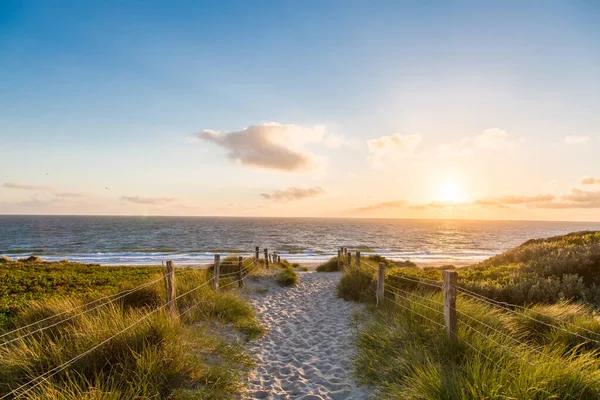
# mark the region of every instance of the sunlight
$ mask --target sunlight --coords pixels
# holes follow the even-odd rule
[[[463,197],[461,191],[459,187],[455,181],[448,180],[443,182],[439,185],[438,192],[438,200],[445,202],[460,202]]]

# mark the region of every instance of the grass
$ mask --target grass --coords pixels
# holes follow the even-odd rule
[[[376,397],[406,399],[549,399],[597,399],[600,395],[600,364],[597,347],[585,349],[571,346],[558,339],[556,331],[542,334],[523,320],[480,302],[460,299],[457,305],[458,309],[490,326],[490,328],[459,315],[458,341],[448,341],[444,328],[437,325],[444,322],[440,307],[431,305],[442,301],[441,293],[425,293],[426,300],[408,301],[400,298],[392,299],[403,306],[392,303],[391,299],[378,309],[372,308],[372,318],[358,335],[357,344],[358,349],[354,364],[359,382],[374,385],[378,391]],[[510,337],[516,337],[526,345],[521,345]],[[555,305],[555,311],[560,312],[562,305]]]
[[[281,286],[286,287],[292,286],[296,286],[298,281],[298,275],[295,270],[291,265],[287,264],[288,265],[282,266],[283,270],[277,273],[275,277],[276,282]]]
[[[189,294],[177,300],[177,307],[183,317],[174,319],[157,306],[165,303],[163,282],[158,282],[144,289],[127,295],[123,299],[89,312],[0,348],[0,396],[13,389],[81,354],[123,330],[120,334],[40,384],[23,397],[33,399],[207,398],[224,399],[238,396],[243,390],[243,381],[253,363],[248,354],[238,345],[233,345],[219,338],[223,329],[233,330],[249,340],[262,334],[263,330],[249,304],[235,294],[226,290],[214,293],[209,285],[198,288],[212,276],[206,271],[176,271],[177,294],[182,294],[193,289]],[[111,292],[137,286],[134,281],[120,287],[118,282],[130,276],[146,282],[156,276],[157,270],[138,271],[134,268],[127,268],[128,272],[107,276],[105,269],[121,271],[113,267],[94,267],[71,264],[65,269],[64,276],[73,275],[67,281],[86,282],[87,294],[83,296],[60,290],[52,285],[40,285],[45,289],[33,298],[27,297],[10,318],[10,327],[23,327],[30,323],[78,307],[82,309],[64,314],[61,318],[72,316],[79,311],[90,309],[84,304],[92,298],[91,293]],[[27,275],[36,275],[43,266],[15,266],[22,280]],[[47,270],[48,276],[60,279],[60,272]],[[36,325],[19,332],[23,334],[40,326]],[[16,334],[8,334],[2,341],[14,338]],[[52,269],[62,265],[44,265]]]
[[[0,329],[12,326],[14,317],[32,301],[51,298],[79,298],[84,301],[110,294],[116,293],[122,286],[124,281],[131,285],[136,286],[142,282],[147,281],[152,277],[159,277],[160,267],[105,267],[67,262],[48,263],[44,262],[10,262],[0,264]]]
[[[441,290],[413,282],[405,278],[421,278],[441,280],[441,268],[426,269],[392,266],[386,261],[386,299],[377,309],[374,305],[375,264],[347,267],[338,286],[338,295],[343,298],[368,304],[369,316],[358,334],[355,372],[360,383],[376,385],[378,398],[427,399],[461,399],[486,398],[511,399],[600,399],[600,345],[592,340],[586,340],[577,334],[600,341],[600,318],[593,300],[586,304],[574,302],[553,292],[532,291],[531,280],[534,273],[553,280],[561,278],[556,290],[575,294],[571,299],[581,300],[586,290],[594,290],[595,281],[588,280],[588,270],[596,266],[598,233],[585,232],[568,235],[564,237],[530,241],[506,253],[469,268],[459,270],[459,284],[477,288],[494,287],[497,291],[487,291],[498,296],[508,290],[526,289],[526,299],[536,303],[516,313],[460,295],[457,301],[459,333],[457,341],[448,340],[445,333]],[[584,293],[571,290],[562,278],[576,272]],[[405,291],[393,294],[395,288]],[[513,279],[504,279],[508,273]]]
[[[367,261],[367,262],[376,264],[381,262],[385,263],[387,268],[404,267],[417,267],[417,265],[409,260],[403,261],[393,261],[386,258],[380,255],[374,254],[376,255],[370,255],[361,259]],[[339,272],[337,256],[330,259],[316,268],[316,272]],[[352,265],[356,262],[353,256],[351,263]],[[343,258],[344,262],[342,264],[346,263],[346,254]]]

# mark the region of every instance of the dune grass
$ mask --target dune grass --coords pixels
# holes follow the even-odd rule
[[[287,266],[283,267],[283,270],[277,273],[275,277],[276,282],[281,286],[288,287],[297,285],[298,279],[298,275],[295,270],[292,266],[288,264]]]
[[[372,317],[360,333],[357,340],[358,350],[354,365],[359,382],[376,386],[378,390],[377,398],[419,399],[479,399],[488,398],[517,399],[597,399],[600,395],[600,362],[597,348],[584,349],[555,342],[555,334],[547,333],[541,337],[521,320],[495,308],[470,300],[460,299],[457,305],[458,309],[491,327],[476,323],[459,315],[458,341],[449,341],[442,326],[443,318],[440,308],[432,307],[432,302],[423,300],[409,301],[396,297],[377,309],[372,306]],[[427,293],[424,298],[441,303],[441,294]],[[539,339],[526,339],[533,332]],[[510,338],[514,336],[524,345]]]
[[[413,282],[413,278],[441,280],[441,269],[426,269],[395,267],[387,268],[385,280],[386,292],[384,304],[374,307],[376,276],[375,264],[352,265],[346,269],[338,286],[338,293],[341,298],[369,304],[367,321],[358,334],[355,372],[360,382],[376,385],[379,398],[425,399],[461,399],[486,398],[519,399],[600,399],[600,319],[594,302],[576,303],[563,297],[531,296],[529,300],[537,300],[537,304],[514,310],[494,306],[459,293],[457,302],[459,331],[457,341],[448,340],[445,333],[441,289]],[[565,238],[530,241],[519,247],[471,268],[459,270],[459,284],[477,283],[474,277],[483,278],[485,286],[516,287],[515,280],[507,282],[495,271],[485,274],[483,266],[511,269],[501,263],[519,261],[518,271],[554,272],[553,277],[575,269],[582,271],[582,265],[592,268],[595,264],[595,233],[568,234]],[[562,267],[551,257],[558,253]],[[585,282],[585,273],[580,278]]]
[[[208,284],[200,288],[211,276],[210,272],[198,270],[177,270],[176,275],[177,294],[190,293],[177,300],[177,308],[182,318],[172,318],[160,307],[165,304],[165,293],[162,281],[130,294],[119,300],[71,319],[63,323],[0,347],[0,395],[4,395],[23,384],[79,355],[85,354],[66,368],[26,393],[22,398],[43,399],[203,398],[225,399],[234,397],[243,391],[243,381],[254,361],[239,345],[233,345],[219,338],[218,332],[223,329],[232,329],[249,340],[261,334],[263,329],[248,303],[226,288],[216,294]],[[12,316],[10,328],[23,327],[30,323],[78,307],[75,311],[64,314],[47,324],[67,318],[91,308],[85,305],[91,297],[50,293],[27,302]],[[96,273],[103,277],[105,267],[72,266],[65,271],[75,268],[86,268],[91,277]],[[106,283],[101,289],[124,290],[138,285],[133,282],[119,286]],[[10,340],[40,327],[36,325],[4,337],[1,341]],[[146,280],[159,276],[155,271],[149,271]],[[234,280],[222,279],[222,286]],[[85,353],[96,346],[95,350]]]

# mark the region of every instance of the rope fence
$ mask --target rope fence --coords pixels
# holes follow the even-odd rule
[[[372,290],[377,305],[388,302],[405,310],[429,322],[435,326],[444,329],[449,340],[458,341],[458,324],[475,333],[509,354],[530,366],[536,366],[537,362],[526,358],[518,349],[526,349],[538,356],[560,364],[570,371],[577,373],[582,373],[554,355],[549,354],[515,337],[472,315],[462,308],[466,304],[460,303],[457,307],[457,298],[463,296],[467,299],[485,304],[497,310],[528,319],[581,339],[585,343],[600,344],[600,340],[590,336],[600,337],[600,334],[584,327],[542,312],[525,307],[495,300],[474,292],[458,284],[458,273],[454,271],[442,271],[442,282],[413,275],[394,273],[393,278],[404,281],[408,284],[420,286],[432,293],[438,290],[441,292],[443,301],[439,301],[414,291],[407,290],[385,281],[386,263],[362,258],[358,250],[352,257],[346,248],[339,248],[338,253],[338,269],[343,272],[346,268],[366,266],[374,273],[376,281]],[[500,366],[495,360],[482,352],[466,340],[459,342],[469,347],[494,364]],[[491,337],[486,331],[496,333],[502,338],[501,343],[498,336]],[[516,348],[508,347],[504,339],[514,344]],[[516,378],[512,372],[504,370],[509,376]]]
[[[18,398],[25,395],[74,363],[147,319],[158,312],[166,309],[172,317],[177,319],[186,314],[202,303],[202,299],[196,302],[181,313],[177,312],[177,300],[211,284],[216,292],[237,283],[239,287],[243,287],[244,278],[253,270],[259,266],[258,246],[253,254],[243,257],[236,254],[237,263],[233,261],[233,255],[227,255],[225,264],[220,263],[220,255],[216,253],[213,265],[201,269],[187,268],[176,272],[172,261],[168,261],[161,277],[124,291],[115,294],[104,296],[89,302],[17,328],[1,334],[0,338],[18,335],[0,343],[0,350],[9,351],[9,345],[16,342],[91,312],[159,282],[164,282],[167,296],[165,303],[153,309],[126,327],[85,351],[23,384],[2,396],[0,400],[8,398]],[[205,282],[180,294],[176,294],[175,277],[184,277],[194,271],[212,269],[212,275]],[[265,249],[265,264],[268,268],[269,262],[275,263],[282,262],[279,253],[271,254]],[[68,314],[80,310],[75,314],[23,334],[18,333]],[[220,266],[237,266],[237,270],[224,274],[220,274]],[[219,280],[224,278],[227,283],[219,287]]]

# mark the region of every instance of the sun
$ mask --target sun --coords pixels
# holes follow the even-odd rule
[[[461,191],[459,187],[456,182],[451,180],[447,180],[442,182],[439,186],[438,191],[438,196],[437,196],[440,201],[447,202],[454,202],[452,203],[460,202],[463,198]]]

